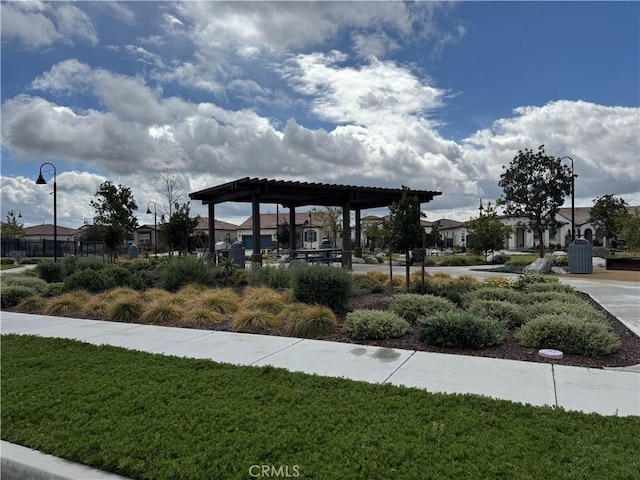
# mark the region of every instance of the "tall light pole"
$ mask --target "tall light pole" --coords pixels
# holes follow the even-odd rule
[[[36,184],[40,185],[47,184],[47,181],[43,178],[42,168],[46,165],[50,165],[53,169],[53,199],[54,205],[53,209],[54,221],[54,262],[57,262],[58,245],[57,242],[57,185],[56,180],[57,174],[55,165],[48,162],[44,162],[40,167],[39,176],[37,180],[36,179]]]
[[[564,156],[559,159],[560,162],[565,159],[569,159],[571,162],[572,192],[571,190],[571,207],[572,223],[571,236],[572,244],[575,240],[575,185],[574,164],[574,160],[568,156]]]
[[[152,201],[150,201],[147,205],[147,209],[146,214],[151,214],[150,210],[149,205],[153,204],[154,206],[154,251],[157,258],[158,251],[157,246],[157,207],[156,202]]]

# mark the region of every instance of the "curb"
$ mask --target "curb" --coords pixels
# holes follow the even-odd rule
[[[119,475],[98,470],[88,466],[76,463],[9,442],[1,441],[1,465],[1,479],[6,480],[129,480]]]

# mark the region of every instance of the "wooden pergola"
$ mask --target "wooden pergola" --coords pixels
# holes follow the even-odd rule
[[[356,256],[361,256],[362,248],[360,243],[361,233],[361,211],[367,209],[387,207],[401,198],[403,189],[357,186],[263,179],[246,177],[237,180],[188,194],[192,200],[199,200],[208,207],[209,251],[213,252],[215,243],[214,218],[216,204],[228,202],[252,203],[252,227],[254,243],[260,239],[260,203],[279,204],[289,209],[289,225],[295,225],[295,208],[305,206],[322,206],[343,207],[343,223],[342,266],[351,269],[351,237],[350,212],[355,210],[355,243],[354,248]],[[430,202],[435,197],[443,193],[435,191],[410,190],[411,196],[417,196],[421,204]],[[254,248],[251,262],[262,263],[262,256],[259,248]],[[290,245],[295,245],[295,230],[290,229]]]

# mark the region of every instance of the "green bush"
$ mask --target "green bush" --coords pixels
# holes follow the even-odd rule
[[[41,263],[42,259],[33,257],[27,257],[29,258],[24,258],[20,260],[19,264],[22,265],[35,265]]]
[[[429,318],[424,322],[420,337],[422,341],[428,344],[441,347],[480,348],[491,346],[500,343],[506,334],[506,324],[492,319],[478,316],[468,312],[453,312],[440,314]]]
[[[264,286],[279,290],[290,288],[291,282],[290,274],[288,268],[282,266],[278,267],[272,266],[263,266],[265,267],[252,268],[248,275],[248,284],[252,286]]]
[[[21,274],[11,274],[9,275],[4,275],[2,278],[2,286],[3,288],[11,286],[21,286],[25,287],[30,288],[39,294],[43,294],[47,288],[47,282],[40,278]]]
[[[498,254],[494,254],[490,261],[488,263],[495,265],[505,264],[509,261],[511,257],[510,257],[505,254],[501,253],[496,253]]]
[[[462,297],[461,301],[462,305],[466,307],[476,300],[488,300],[503,301],[518,304],[524,304],[531,303],[527,296],[523,293],[510,288],[506,288],[489,286],[485,286],[466,293]]]
[[[607,355],[617,350],[620,346],[620,339],[611,329],[600,323],[584,321],[579,320],[567,314],[555,315],[546,314],[538,317],[528,322],[515,334],[521,345],[534,348],[550,348],[557,349],[565,353],[594,357]]]
[[[409,328],[409,323],[398,315],[392,312],[388,312],[377,310],[362,309],[346,314],[343,330],[356,339],[375,339],[396,338],[405,334]]]
[[[423,295],[408,293],[410,294],[399,294],[394,296],[389,306],[389,310],[403,318],[414,325],[420,317],[428,316],[444,312],[450,312],[455,310],[455,305],[448,299],[432,295]]]
[[[57,296],[62,295],[65,291],[64,282],[56,282],[47,284],[47,288],[42,294],[43,296],[48,298]]]
[[[105,267],[106,265],[103,260],[96,257],[89,257],[67,256],[61,260],[63,279],[72,274],[78,271],[85,270],[99,270]]]
[[[529,265],[533,261],[529,255],[526,255],[522,256],[513,256],[506,262],[505,263],[506,266],[519,267],[523,267]]]
[[[327,306],[336,312],[343,311],[352,292],[352,283],[351,274],[343,268],[338,268],[330,266],[312,265],[314,266],[300,265],[293,268],[289,267],[291,275],[291,281],[294,299],[299,302],[307,303],[312,305],[317,304]]]
[[[495,300],[487,300],[475,299],[467,307],[468,312],[475,315],[492,319],[506,324],[508,328],[518,327],[527,321],[529,312],[527,308],[523,306],[505,301]]]
[[[482,265],[487,264],[482,257],[477,255],[453,255],[451,256],[443,256],[437,261],[437,265],[442,266],[465,266]]]
[[[0,264],[5,265],[13,265],[15,264],[15,260],[13,258],[7,257],[1,257],[0,260]]]
[[[550,302],[537,303],[526,308],[527,313],[526,318],[533,319],[539,316],[549,314],[554,315],[565,314],[575,319],[590,322],[600,323],[605,325],[609,325],[606,314],[602,311],[595,308],[586,302],[582,303],[567,303],[559,301],[548,301]]]
[[[547,284],[552,284],[556,285],[559,284],[559,280],[555,277],[550,276],[541,274],[528,273],[518,277],[516,281],[513,286],[514,289],[522,291],[526,291],[528,287],[532,284],[536,284],[540,283]]]
[[[108,275],[104,275],[102,270],[84,269],[82,270],[78,270],[66,277],[63,282],[65,291],[81,290],[85,290],[92,293],[99,293],[118,286],[115,282],[113,278]]]
[[[15,306],[28,297],[37,295],[37,292],[32,288],[19,285],[13,285],[7,286],[3,285],[0,291],[0,305],[2,309],[13,307]]]
[[[585,303],[583,299],[573,293],[558,291],[540,291],[538,292],[526,293],[526,296],[532,304],[551,302],[572,303],[582,304]]]
[[[193,256],[185,256],[171,259],[163,265],[161,273],[161,283],[166,290],[174,292],[186,285],[192,283],[208,285],[213,281],[213,272],[212,268],[208,263]]]
[[[569,259],[568,255],[563,255],[565,256],[550,256],[550,260],[553,266],[562,267],[568,267],[569,263]]]
[[[532,283],[525,286],[524,289],[527,293],[547,292],[568,293],[574,294],[575,290],[572,286],[562,283],[547,282],[545,283]]]
[[[64,279],[63,268],[62,264],[60,262],[54,263],[55,262],[46,261],[46,262],[37,263],[36,270],[40,278],[49,283],[61,282]]]
[[[611,249],[605,247],[599,246],[594,246],[592,249],[592,256],[595,257],[605,258],[611,254]]]

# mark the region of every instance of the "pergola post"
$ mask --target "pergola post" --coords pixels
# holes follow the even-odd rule
[[[252,196],[252,225],[253,243],[252,266],[262,266],[261,242],[260,213],[260,197],[257,193]]]
[[[289,207],[289,254],[291,260],[295,259],[295,252],[297,247],[296,242],[296,224],[295,217],[296,219],[295,210],[295,206],[291,205]]]
[[[208,251],[211,256],[215,255],[215,212],[215,204],[209,202],[208,207]]]
[[[355,213],[355,238],[354,253],[355,257],[362,258],[363,254],[362,253],[362,243],[361,220],[361,210],[356,208]]]
[[[352,269],[351,248],[351,237],[350,214],[350,204],[349,200],[345,200],[343,207],[343,230],[342,263],[342,267],[350,270]]]

